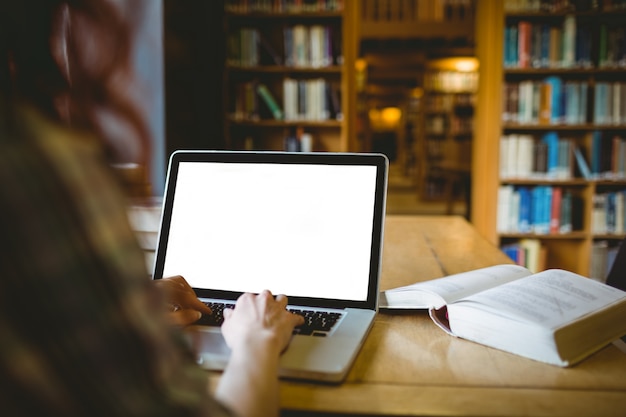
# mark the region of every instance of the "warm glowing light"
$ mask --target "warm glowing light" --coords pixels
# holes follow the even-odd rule
[[[360,58],[355,61],[355,69],[360,72],[363,71],[365,71],[367,67],[367,63],[365,59]]]
[[[458,60],[455,65],[456,65],[456,69],[461,72],[473,72],[477,70],[478,68],[478,60],[477,60],[473,58],[465,58],[463,59],[458,59]]]
[[[369,118],[371,127],[375,130],[394,130],[398,128],[400,120],[402,116],[402,112],[399,108],[395,107],[387,107],[382,109],[370,109],[368,113]]]
[[[389,125],[393,125],[397,124],[401,117],[401,111],[399,108],[395,107],[387,107],[382,110],[381,114],[381,118],[384,123]]]
[[[445,58],[429,61],[428,66],[440,70],[446,70],[464,72],[473,72],[478,70],[479,66],[479,62],[476,58],[472,57],[453,57],[451,58]]]

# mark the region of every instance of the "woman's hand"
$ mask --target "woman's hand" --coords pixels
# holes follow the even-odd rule
[[[162,293],[166,303],[165,306],[169,321],[174,325],[183,327],[191,324],[198,320],[204,314],[211,314],[211,309],[198,299],[195,293],[191,287],[181,275],[154,280],[153,281]]]
[[[240,416],[253,417],[277,416],[279,408],[278,383],[278,364],[280,355],[288,346],[294,327],[303,324],[303,318],[286,310],[287,297],[278,294],[275,299],[269,291],[263,291],[258,295],[245,293],[238,299],[234,309],[224,309],[225,320],[221,330],[231,351],[230,359],[216,390],[216,397]]]
[[[275,299],[270,291],[266,290],[257,295],[245,293],[238,299],[234,309],[225,309],[224,314],[225,321],[221,329],[227,343],[233,351],[244,345],[254,345],[269,342],[277,354],[283,351],[287,346],[291,338],[294,327],[303,324],[303,318],[286,310],[288,299],[283,295],[277,295]]]

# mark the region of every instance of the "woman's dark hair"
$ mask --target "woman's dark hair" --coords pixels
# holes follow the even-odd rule
[[[119,162],[129,158],[125,153],[131,153],[135,162],[147,164],[149,135],[144,118],[129,94],[132,71],[131,60],[131,35],[130,14],[124,11],[125,2],[110,0],[20,0],[4,2],[0,11],[0,94],[7,102],[24,101],[34,106],[49,117],[73,128],[88,130],[100,136],[109,149],[112,162]],[[123,125],[122,129],[110,129],[111,122]],[[124,137],[111,137],[121,130]]]

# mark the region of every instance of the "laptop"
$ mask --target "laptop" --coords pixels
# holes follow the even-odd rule
[[[214,313],[188,328],[188,334],[200,365],[209,370],[223,370],[230,354],[219,328],[222,308],[231,308],[242,292],[258,293],[264,289],[289,296],[289,310],[305,316],[306,325],[296,330],[288,347],[280,358],[280,377],[340,383],[345,378],[371,327],[377,311],[387,184],[388,160],[383,154],[353,153],[302,153],[223,151],[177,151],[170,157],[154,271],[154,279],[181,274],[194,289],[198,297],[212,308]]]

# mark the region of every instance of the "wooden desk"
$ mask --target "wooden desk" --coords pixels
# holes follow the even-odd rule
[[[285,381],[281,385],[281,401],[284,415],[302,416],[344,414],[358,415],[435,416],[626,416],[626,355],[611,345],[572,368],[561,368],[537,362],[449,336],[437,327],[425,312],[403,313],[381,312],[346,381],[338,386]],[[485,240],[461,217],[429,216],[388,216],[386,223],[383,269],[381,290],[509,261],[504,254]]]

